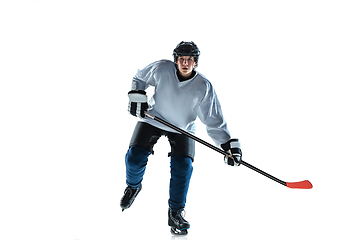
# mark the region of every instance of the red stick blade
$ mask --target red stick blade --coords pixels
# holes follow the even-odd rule
[[[310,189],[314,186],[307,180],[299,182],[287,182],[286,185],[287,187],[297,189]]]

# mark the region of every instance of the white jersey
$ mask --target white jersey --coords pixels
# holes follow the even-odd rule
[[[230,134],[222,114],[221,107],[216,94],[211,84],[204,76],[197,72],[193,78],[182,82],[178,80],[176,66],[174,62],[167,60],[160,60],[149,65],[135,75],[132,81],[132,90],[145,90],[150,86],[156,87],[154,93],[149,102],[149,112],[154,115],[165,120],[174,125],[193,134],[195,133],[195,121],[197,117],[206,125],[207,133],[213,140],[217,146],[230,140]],[[168,127],[150,118],[146,118],[141,120],[159,128],[171,132],[176,132]]]

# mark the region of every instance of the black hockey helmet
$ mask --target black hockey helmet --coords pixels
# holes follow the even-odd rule
[[[182,43],[181,41],[173,51],[174,61],[175,62],[176,62],[178,57],[181,56],[189,56],[194,57],[194,59],[198,66],[198,61],[200,53],[200,52],[198,48],[194,42],[186,42],[182,41]]]

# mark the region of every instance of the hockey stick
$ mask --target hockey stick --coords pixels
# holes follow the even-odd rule
[[[180,128],[179,128],[172,124],[166,121],[147,112],[145,112],[145,115],[150,118],[167,126],[177,131],[210,148],[222,154],[227,157],[231,157],[231,155],[223,150],[191,134]],[[242,160],[241,164],[267,177],[281,184],[290,188],[297,189],[310,189],[312,188],[312,184],[308,180],[297,182],[286,182],[279,179],[261,170]]]

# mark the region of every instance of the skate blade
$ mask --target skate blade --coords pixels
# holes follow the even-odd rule
[[[188,233],[187,229],[182,229],[180,230],[173,227],[171,227],[171,233],[174,235],[178,235],[176,236],[181,235],[187,235]]]

